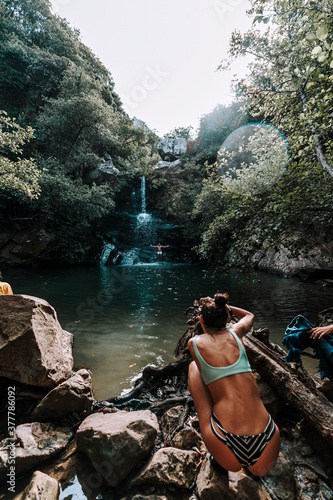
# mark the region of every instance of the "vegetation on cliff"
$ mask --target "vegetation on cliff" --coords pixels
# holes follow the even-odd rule
[[[4,225],[13,219],[31,217],[35,226],[46,227],[56,235],[59,242],[59,251],[65,252],[67,242],[65,236],[70,232],[72,240],[78,242],[71,250],[73,256],[81,244],[87,228],[113,207],[114,190],[109,184],[97,185],[85,182],[86,176],[111,156],[114,166],[129,177],[151,163],[156,139],[153,134],[135,126],[123,109],[119,96],[115,92],[112,76],[98,58],[81,42],[78,30],[71,28],[65,20],[53,14],[49,0],[0,0],[0,105],[1,115],[0,130],[0,205],[3,215],[1,219]]]
[[[234,59],[247,54],[254,56],[247,77],[234,83],[237,99],[244,105],[235,104],[229,107],[219,107],[202,119],[197,137],[188,160],[196,165],[207,164],[207,173],[196,190],[198,194],[192,214],[192,221],[196,226],[200,225],[201,242],[198,248],[199,255],[208,260],[216,269],[231,265],[245,267],[250,256],[264,245],[277,248],[282,244],[295,251],[301,248],[312,248],[315,244],[325,245],[330,239],[333,223],[333,181],[332,177],[333,143],[331,110],[333,102],[332,84],[333,46],[332,4],[326,0],[318,2],[299,0],[289,2],[282,0],[255,0],[249,13],[253,19],[253,28],[244,34],[234,31],[230,44],[230,58],[221,63],[220,69],[225,70]],[[218,149],[228,134],[242,124],[255,121],[267,123],[276,127],[284,134],[289,144],[290,159],[285,174],[271,189],[253,196],[241,196],[227,191],[220,182],[213,167]],[[265,30],[258,30],[258,24],[268,26]]]

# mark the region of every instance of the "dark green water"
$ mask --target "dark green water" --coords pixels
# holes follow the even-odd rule
[[[318,284],[305,283],[293,278],[289,279],[265,273],[255,273],[250,280],[230,275],[217,280],[207,276],[199,265],[161,264],[156,263],[132,266],[55,268],[42,270],[26,269],[8,269],[5,273],[5,278],[12,286],[15,292],[44,298],[56,309],[59,320],[63,328],[74,333],[74,359],[76,367],[85,367],[92,371],[96,399],[106,399],[130,388],[133,380],[148,363],[161,364],[171,361],[177,341],[186,329],[186,317],[183,312],[192,304],[194,299],[213,294],[218,289],[230,293],[230,303],[253,311],[256,315],[255,328],[266,326],[270,329],[272,341],[281,344],[286,326],[296,314],[304,314],[311,322],[316,322],[318,311],[333,305],[333,288],[326,288]],[[315,374],[317,362],[305,359],[307,368]]]

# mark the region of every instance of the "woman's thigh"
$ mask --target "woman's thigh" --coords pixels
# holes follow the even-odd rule
[[[236,458],[233,452],[220,440],[214,434],[211,427],[210,421],[213,410],[213,402],[209,391],[203,381],[199,370],[194,360],[189,367],[189,387],[199,419],[200,428],[203,440],[208,450],[219,464],[226,469],[232,471],[237,471],[241,469],[241,465]]]
[[[273,436],[266,446],[263,452],[258,460],[254,465],[249,467],[250,472],[256,475],[263,475],[267,473],[271,470],[275,463],[279,454],[280,448],[280,434],[277,425],[275,432]]]

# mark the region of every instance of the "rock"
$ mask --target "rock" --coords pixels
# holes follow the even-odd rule
[[[59,497],[59,484],[57,480],[39,471],[35,471],[29,484],[22,493],[16,496],[13,500],[57,500]]]
[[[186,426],[178,432],[175,436],[171,441],[171,445],[176,448],[184,449],[185,450],[189,450],[195,448],[198,450],[202,449],[204,445],[201,435],[192,427]]]
[[[230,490],[229,495],[225,499],[246,500],[252,499],[261,500],[273,500],[272,498],[266,490],[260,483],[260,477],[258,482],[245,474],[243,469],[237,472],[229,472],[229,486]],[[295,500],[296,496],[292,498]]]
[[[213,466],[210,458],[210,454],[206,454],[201,466],[196,482],[197,493],[200,500],[216,500],[224,498],[228,498],[227,496],[229,488],[228,472],[217,466]]]
[[[145,467],[143,471],[138,474],[131,482],[131,486],[146,485],[152,484],[155,486],[165,486],[186,489],[190,488],[194,481],[196,475],[198,463],[200,459],[200,455],[193,451],[182,450],[171,447],[166,447],[158,450],[153,456]]]
[[[115,167],[111,158],[107,162],[103,163],[96,168],[91,171],[86,175],[84,179],[85,183],[90,184],[95,183],[96,185],[100,185],[106,183],[110,184],[113,187],[119,187],[125,179],[126,174]]]
[[[93,396],[92,381],[90,372],[85,369],[81,369],[70,378],[56,387],[47,394],[33,411],[32,416],[33,420],[56,420],[60,419],[66,415],[76,412],[80,415],[83,414],[86,416],[91,413],[93,401]]]
[[[31,469],[38,467],[45,462],[56,456],[64,450],[68,445],[73,436],[73,432],[70,429],[57,427],[50,424],[34,422],[20,425],[16,428],[16,437],[10,440],[6,439],[1,442],[0,449],[0,480],[5,477],[11,465],[14,455],[15,457],[15,471],[16,477],[21,474]]]
[[[54,308],[44,300],[24,295],[1,295],[0,300],[0,329],[1,333],[0,342],[0,375],[26,384],[43,387],[53,387],[71,376],[73,365],[72,347],[73,337],[69,332],[63,331],[58,321]]]
[[[306,252],[301,250],[298,256],[293,256],[289,249],[282,245],[276,250],[267,243],[250,258],[250,264],[260,270],[291,276],[297,276],[303,279],[314,278],[323,271],[333,273],[333,242],[329,244],[324,244],[317,246]],[[297,234],[294,239],[297,240]]]
[[[186,139],[182,138],[178,138],[174,139],[170,138],[165,138],[160,141],[157,146],[159,153],[163,160],[169,161],[173,161],[178,159],[187,152],[187,143]]]
[[[138,465],[147,457],[152,449],[159,427],[156,416],[148,410],[133,412],[121,411],[110,414],[103,414],[99,413],[91,415],[84,420],[77,431],[76,438],[78,449],[88,456],[97,472],[103,477],[110,486],[115,487]]]
[[[8,265],[29,264],[32,262],[37,262],[45,259],[45,253],[54,240],[55,239],[55,235],[48,233],[43,229],[36,228],[32,228],[28,230],[24,229],[19,229],[10,233],[0,233],[0,262]]]
[[[253,373],[259,390],[260,396],[267,410],[271,415],[274,420],[280,411],[282,407],[282,401],[274,390],[258,373]]]
[[[135,128],[139,128],[143,127],[146,132],[150,132],[152,133],[151,129],[150,129],[144,121],[135,117],[133,117],[133,124]]]
[[[164,171],[164,174],[168,172],[168,170],[172,170],[174,172],[173,173],[177,171],[178,173],[181,169],[181,162],[180,160],[176,160],[172,162],[166,161],[162,161],[158,162],[156,166],[154,168],[155,171]]]
[[[292,470],[281,451],[274,466],[269,473],[265,475],[265,481],[269,487],[275,494],[279,499],[284,500],[294,500],[297,496],[297,492],[296,481]]]
[[[184,406],[175,406],[166,411],[163,415],[160,420],[161,431],[163,436],[163,439],[166,444],[169,444],[175,432],[179,426],[181,422],[184,410]]]

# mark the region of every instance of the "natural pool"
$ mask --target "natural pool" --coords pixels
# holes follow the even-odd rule
[[[219,279],[208,276],[200,265],[154,263],[129,266],[76,267],[37,269],[6,269],[5,278],[12,286],[15,292],[44,298],[56,309],[59,320],[63,328],[74,333],[74,359],[76,367],[85,367],[92,371],[96,399],[106,399],[130,388],[133,380],[147,363],[160,364],[173,360],[173,352],[179,338],[187,328],[184,312],[198,297],[213,295],[216,290],[227,291],[230,295],[230,303],[252,310],[256,314],[255,327],[266,327],[270,329],[272,341],[281,344],[286,326],[296,314],[303,314],[312,322],[316,322],[318,311],[333,305],[333,288],[327,288],[315,283],[304,283],[295,278],[288,279],[265,273],[253,273],[249,279],[231,273]],[[315,374],[317,361],[305,358],[306,367]]]

